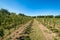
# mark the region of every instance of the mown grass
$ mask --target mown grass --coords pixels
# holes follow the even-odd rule
[[[45,38],[42,33],[40,29],[36,26],[32,26],[32,29],[30,34],[29,35],[31,39],[32,40],[45,40]]]

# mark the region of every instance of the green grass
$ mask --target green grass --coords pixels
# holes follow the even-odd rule
[[[30,34],[29,35],[31,39],[32,40],[45,40],[45,38],[42,33],[40,29],[36,26],[37,27],[33,26],[32,25],[32,29]]]
[[[8,34],[9,36],[9,30],[7,29],[5,30],[4,31],[5,36],[4,34],[5,38]],[[13,27],[10,31],[10,32],[14,31],[14,29]]]

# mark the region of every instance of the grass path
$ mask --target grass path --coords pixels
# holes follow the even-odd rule
[[[38,26],[39,26],[37,22],[36,23],[35,19],[32,25],[32,29],[30,35],[29,33],[31,40],[46,40],[42,32]]]

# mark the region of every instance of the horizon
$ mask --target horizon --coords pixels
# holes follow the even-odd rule
[[[55,15],[53,16],[58,15],[60,15],[60,1],[58,0],[0,0],[0,10],[1,8],[6,9],[10,12],[15,12],[16,14],[21,13],[22,13],[29,16],[33,16],[46,15]]]

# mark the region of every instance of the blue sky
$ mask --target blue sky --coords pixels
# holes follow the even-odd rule
[[[60,15],[60,0],[0,0],[0,8],[3,8],[9,10],[11,12],[15,12],[18,13],[16,14],[21,13],[31,16],[44,15]]]

